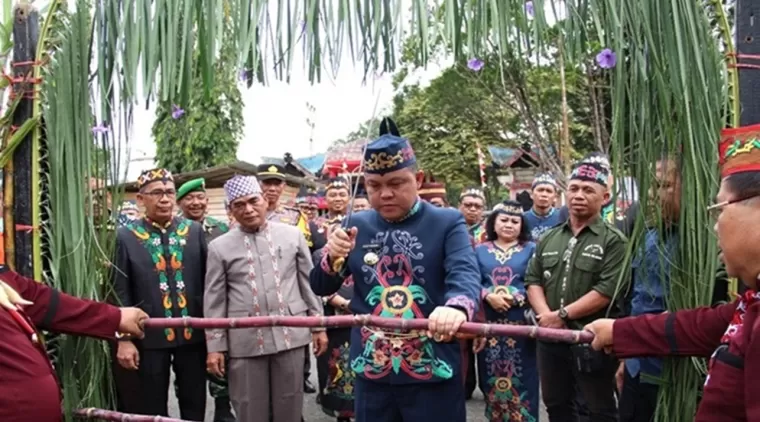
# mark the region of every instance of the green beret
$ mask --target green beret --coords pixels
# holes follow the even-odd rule
[[[190,192],[199,191],[205,191],[205,178],[198,178],[189,181],[183,184],[177,191],[176,200],[180,200]]]

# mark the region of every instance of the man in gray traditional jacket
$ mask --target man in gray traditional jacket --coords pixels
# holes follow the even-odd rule
[[[262,196],[261,188],[255,177],[235,176],[226,183],[224,187],[230,210],[238,224],[234,229],[209,243],[204,301],[204,316],[208,318],[263,316],[275,315],[286,316],[322,315],[322,303],[310,289],[309,274],[312,268],[311,256],[304,237],[296,226],[266,220],[267,203]],[[267,327],[259,328],[223,330],[208,330],[206,335],[208,351],[207,370],[218,376],[225,375],[224,352],[229,354],[229,385],[231,401],[239,421],[252,422],[297,422],[301,419],[303,404],[303,362],[309,341],[313,340],[315,355],[323,354],[327,347],[327,337],[323,329],[313,330],[311,334],[308,328]]]

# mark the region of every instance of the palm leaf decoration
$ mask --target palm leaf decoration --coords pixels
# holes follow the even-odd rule
[[[575,67],[587,62],[587,47],[592,40],[614,51],[619,59],[610,72],[613,112],[611,148],[617,166],[638,178],[642,193],[648,190],[652,171],[650,164],[664,152],[680,154],[683,162],[683,184],[679,255],[668,308],[678,309],[710,303],[716,248],[704,208],[716,189],[716,138],[728,118],[735,122],[737,94],[736,75],[727,73],[723,53],[730,52],[730,10],[718,0],[652,0],[478,1],[368,0],[358,1],[232,0],[225,2],[186,0],[77,0],[71,10],[66,2],[53,0],[46,13],[38,51],[47,58],[43,71],[42,101],[35,115],[34,146],[40,162],[31,163],[41,182],[31,205],[44,230],[34,252],[35,271],[53,286],[81,297],[102,300],[108,296],[108,261],[114,248],[108,213],[96,213],[96,206],[117,203],[120,192],[114,187],[124,176],[118,164],[124,162],[135,104],[154,99],[184,106],[194,88],[210,94],[221,44],[229,47],[248,79],[290,78],[297,53],[304,57],[306,73],[313,82],[338,69],[344,50],[370,74],[395,71],[397,46],[404,31],[419,39],[421,63],[427,62],[432,48],[441,44],[459,60],[488,55],[534,55],[546,48],[544,38],[550,31],[560,31],[565,65]],[[108,348],[101,342],[59,335],[55,341],[68,418],[73,407],[111,407]],[[703,362],[687,360],[670,360],[664,375],[659,421],[692,420]],[[201,68],[203,87],[194,87],[189,69]],[[232,21],[231,35],[222,39],[225,15]],[[109,129],[93,137],[93,126]],[[437,26],[432,16],[443,16],[443,24]],[[642,216],[636,235],[642,233]],[[89,180],[102,181],[90,187]],[[643,209],[649,207],[643,194]],[[590,22],[596,30],[586,31]]]

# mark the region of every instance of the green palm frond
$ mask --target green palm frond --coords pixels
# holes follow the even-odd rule
[[[717,188],[716,167],[718,133],[728,115],[728,86],[736,97],[736,85],[729,85],[725,64],[702,0],[600,0],[532,1],[534,15],[529,16],[524,0],[461,1],[383,0],[309,0],[202,2],[191,0],[79,0],[69,22],[49,35],[53,51],[44,80],[45,153],[50,168],[44,179],[48,187],[50,221],[44,232],[49,241],[50,267],[48,277],[55,286],[79,296],[102,300],[107,291],[102,282],[106,270],[99,264],[110,256],[114,239],[92,215],[93,194],[85,184],[92,176],[112,183],[120,179],[118,146],[130,130],[132,106],[143,99],[159,96],[163,101],[185,105],[194,86],[187,72],[196,51],[207,96],[211,92],[220,45],[230,45],[239,66],[263,81],[271,74],[285,81],[292,75],[295,54],[303,55],[309,79],[318,82],[325,71],[336,72],[344,51],[361,64],[366,74],[395,71],[397,47],[404,31],[419,39],[421,63],[425,63],[436,46],[442,46],[458,59],[496,55],[505,61],[513,57],[539,57],[550,40],[562,35],[565,65],[580,66],[589,62],[589,44],[593,42],[617,52],[617,66],[608,70],[613,111],[611,149],[615,162],[639,180],[643,210],[649,207],[646,195],[651,179],[651,164],[665,152],[682,156],[683,188],[680,233],[681,248],[669,308],[678,309],[709,303],[715,264],[715,242],[704,209]],[[108,389],[97,389],[108,371],[106,346],[94,341],[62,337],[58,363],[63,373],[67,409],[78,405],[108,406]],[[671,361],[665,374],[660,421],[692,420],[700,371],[691,361]],[[98,146],[109,152],[106,166],[93,165],[93,115],[112,128],[107,136],[100,136]],[[222,40],[223,18],[232,19],[232,35]],[[90,65],[96,67],[95,84],[90,86]],[[431,16],[443,16],[442,25],[433,25]],[[724,40],[729,26],[720,23]]]

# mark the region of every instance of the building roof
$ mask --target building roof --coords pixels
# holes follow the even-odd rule
[[[347,173],[354,172],[360,166],[363,159],[364,148],[368,140],[366,139],[359,139],[345,144],[334,147],[327,151],[322,170],[323,175],[331,174],[336,175],[342,173]]]
[[[500,168],[521,167],[529,167],[538,166],[540,163],[538,159],[537,151],[527,151],[521,148],[509,148],[493,146],[487,146],[488,150],[491,156],[493,164]]]
[[[291,166],[304,177],[314,177],[315,173],[304,166],[297,160],[292,158],[291,154],[287,152],[283,158],[265,157],[261,157],[261,164],[273,164],[280,165],[286,168],[289,166]]]
[[[301,158],[294,160],[296,161],[310,172],[315,175],[321,171],[324,165],[326,157],[326,153],[321,153],[309,157]]]
[[[203,177],[205,180],[207,188],[218,188],[223,187],[224,183],[235,175],[256,175],[257,166],[253,164],[243,161],[238,161],[224,165],[212,167],[206,169],[174,174],[175,183],[178,187],[185,182],[193,179]],[[286,181],[292,184],[301,185],[309,185],[314,186],[314,182],[309,179],[286,174]],[[138,189],[135,180],[121,185],[127,192],[136,192]]]

